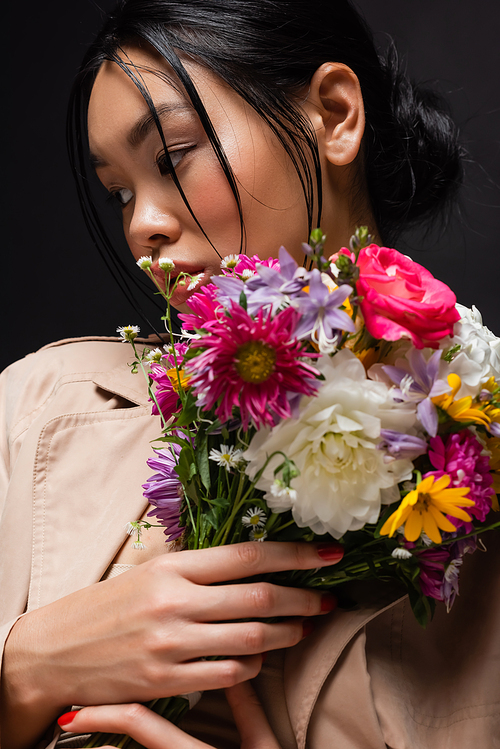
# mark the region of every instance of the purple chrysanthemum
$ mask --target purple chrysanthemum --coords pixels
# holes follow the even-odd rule
[[[181,450],[180,446],[172,443],[169,448],[155,449],[155,457],[148,459],[147,463],[150,468],[156,471],[143,486],[145,497],[154,508],[148,513],[148,517],[155,516],[161,524],[165,526],[164,532],[170,542],[181,536],[184,529],[179,525],[183,493],[182,485],[174,470]]]
[[[475,551],[476,547],[475,537],[461,540],[448,546],[428,549],[416,553],[420,568],[419,582],[423,594],[439,601],[444,601],[449,612],[459,591],[459,575],[464,555]]]
[[[438,478],[445,474],[450,475],[452,480],[451,487],[469,487],[470,491],[468,497],[476,503],[467,510],[469,514],[479,520],[484,521],[492,506],[493,488],[493,478],[490,472],[489,457],[484,451],[483,446],[470,430],[466,429],[449,435],[444,438],[440,437],[431,438],[430,443],[429,458],[432,464],[438,470],[430,472]],[[464,525],[469,533],[474,529],[471,524],[453,517],[453,524],[458,528]]]
[[[294,333],[299,315],[290,306],[273,317],[261,309],[254,320],[241,306],[232,303],[230,315],[211,328],[210,334],[192,342],[192,348],[200,347],[204,350],[189,362],[186,368],[192,390],[198,397],[198,404],[207,410],[216,406],[215,413],[222,422],[230,421],[235,407],[240,409],[241,420],[245,429],[252,423],[257,427],[275,424],[277,418],[288,418],[291,414],[289,398],[298,394],[311,395],[315,393],[317,370],[300,359],[309,355],[303,351],[303,344],[296,340]]]

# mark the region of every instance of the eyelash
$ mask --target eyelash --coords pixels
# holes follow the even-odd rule
[[[170,158],[172,162],[173,169],[175,170],[179,163],[188,152],[194,148],[194,146],[188,146],[169,151]],[[162,176],[166,176],[171,174],[172,170],[166,158],[166,151],[161,151],[156,158],[156,165]]]
[[[127,188],[122,188],[110,192],[109,199],[115,200],[123,209],[128,204],[133,197],[133,193]],[[172,173],[172,169],[166,158],[166,152],[162,151],[155,159],[155,163],[162,176],[167,176]],[[188,152],[194,148],[194,146],[184,147],[169,152],[173,169],[175,169],[186,154]],[[120,193],[127,192],[131,194],[125,201]]]

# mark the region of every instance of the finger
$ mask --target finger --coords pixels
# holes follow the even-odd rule
[[[194,691],[203,691],[228,687],[255,677],[261,670],[263,659],[261,653],[244,657],[232,657],[217,661],[207,660],[199,660],[178,664],[171,669],[168,681],[162,692],[162,686],[158,685],[157,693],[169,694],[168,689],[170,682],[174,680],[177,688],[177,693],[188,693]]]
[[[83,708],[74,715],[70,713],[61,716],[58,721],[59,725],[65,730],[77,733],[100,732],[127,734],[148,749],[212,749],[212,747],[188,735],[168,721],[140,704],[123,704],[119,705],[107,705]],[[66,716],[74,716],[70,722],[65,722]]]
[[[241,740],[241,749],[281,749],[270,727],[261,704],[249,682],[244,682],[225,690],[227,700],[231,708]]]
[[[208,585],[212,583],[249,577],[260,574],[278,571],[312,569],[337,563],[343,557],[343,547],[338,543],[322,544],[276,542],[257,543],[252,541],[233,545],[193,551],[184,550],[173,555],[160,555],[154,562],[172,566],[183,576],[200,585]]]
[[[297,588],[291,588],[262,582],[230,585],[207,586],[188,602],[184,610],[186,614],[202,622],[255,618],[288,617],[309,617],[331,612],[337,606],[337,599],[332,594]]]
[[[276,623],[269,623],[258,621],[197,625],[196,631],[196,639],[190,637],[189,629],[185,634],[185,646],[189,659],[210,656],[245,656],[262,653],[271,650],[292,647],[302,640],[304,636],[304,625],[302,619],[293,619]]]

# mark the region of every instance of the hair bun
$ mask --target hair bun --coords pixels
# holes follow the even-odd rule
[[[381,61],[390,111],[385,112],[387,123],[371,129],[372,139],[367,167],[369,186],[379,227],[383,236],[393,236],[398,230],[425,218],[433,219],[451,204],[462,181],[463,173],[462,159],[465,152],[459,141],[457,127],[451,118],[445,101],[437,92],[413,83],[401,67],[395,47],[391,45],[386,58]]]

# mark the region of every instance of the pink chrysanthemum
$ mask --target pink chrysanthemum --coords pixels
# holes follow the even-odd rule
[[[316,369],[299,359],[308,355],[303,352],[303,344],[294,339],[294,332],[299,316],[293,308],[287,308],[272,318],[270,312],[260,311],[254,320],[241,306],[232,303],[231,313],[211,328],[210,334],[192,343],[192,347],[200,347],[204,350],[189,362],[186,368],[193,391],[198,397],[198,404],[209,410],[218,404],[215,413],[223,423],[231,419],[234,407],[239,407],[242,424],[246,430],[251,420],[256,427],[275,424],[277,418],[288,418],[291,414],[289,398],[298,394],[311,395],[316,391]]]
[[[169,376],[168,370],[175,368],[176,359],[179,367],[181,367],[184,356],[188,348],[187,344],[183,343],[175,343],[176,357],[172,352],[161,358],[166,362],[167,368],[159,364],[152,364],[150,370],[149,376],[156,384],[155,395],[156,401],[164,418],[168,419],[173,413],[179,410],[180,404],[178,390],[175,377]],[[160,415],[156,404],[153,400],[152,415]]]
[[[466,429],[459,432],[451,434],[443,438],[439,436],[430,439],[429,459],[437,471],[430,472],[438,478],[445,474],[451,475],[452,480],[451,487],[470,487],[468,498],[475,501],[475,505],[467,509],[467,513],[483,522],[492,507],[493,488],[492,487],[493,479],[490,472],[489,457],[484,451],[483,446],[470,430]],[[453,518],[453,523],[456,527],[467,526],[467,532],[471,532],[473,528],[472,524]]]
[[[250,270],[256,272],[257,265],[262,265],[280,271],[280,265],[279,260],[271,257],[265,260],[261,260],[256,254],[251,258],[245,255],[238,255],[238,262],[234,268],[234,272],[241,275],[244,270]]]
[[[192,312],[179,314],[179,318],[183,321],[183,329],[187,330],[204,329],[209,330],[214,322],[217,322],[220,316],[224,312],[222,306],[218,300],[218,288],[213,284],[208,284],[200,289],[200,291],[192,295],[188,301],[188,306]]]

